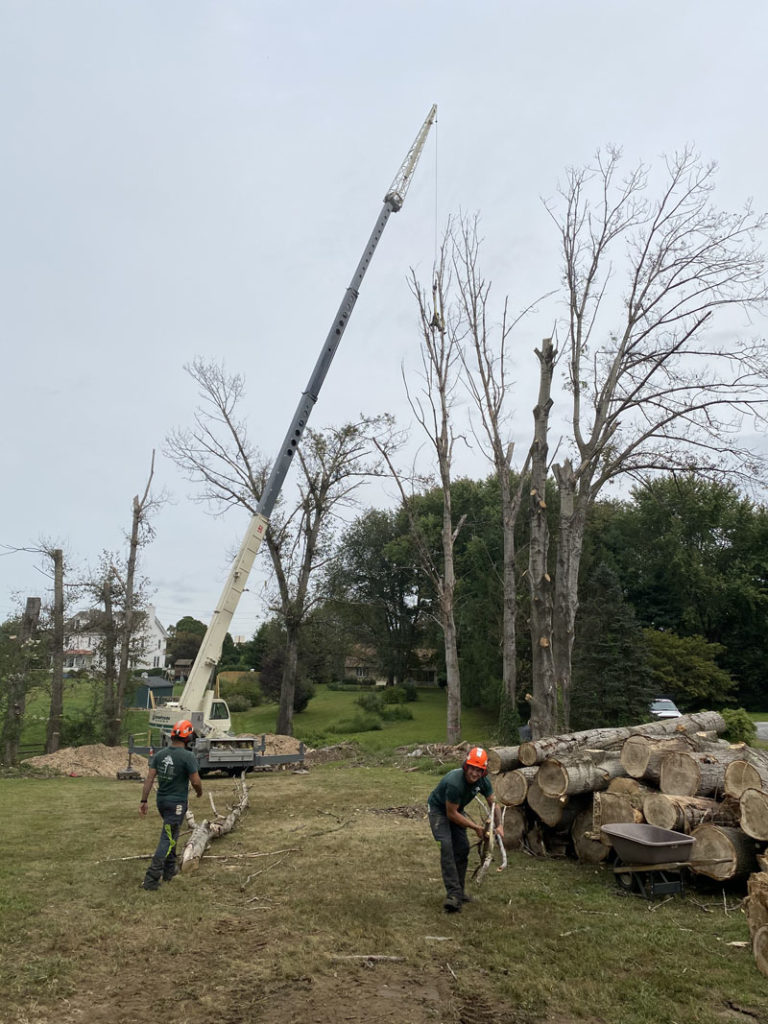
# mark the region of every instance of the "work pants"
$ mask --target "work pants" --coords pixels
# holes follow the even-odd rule
[[[466,829],[453,823],[444,813],[430,806],[429,811],[429,823],[434,839],[440,843],[440,860],[442,877],[447,897],[460,900],[463,895],[469,855],[470,845],[466,833]]]
[[[158,844],[145,877],[145,883],[159,883],[161,879],[168,880],[172,879],[177,872],[176,864],[177,858],[177,841],[181,824],[186,813],[187,806],[186,802],[157,802],[157,809],[163,820],[163,826]]]

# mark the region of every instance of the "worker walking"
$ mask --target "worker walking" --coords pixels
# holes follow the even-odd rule
[[[140,814],[146,817],[148,797],[156,777],[158,782],[157,809],[163,821],[161,836],[142,884],[143,890],[154,891],[159,888],[161,881],[170,881],[178,872],[176,847],[179,831],[187,809],[189,783],[193,786],[198,798],[202,796],[202,786],[197,760],[194,754],[186,748],[186,743],[194,737],[194,728],[189,720],[181,720],[174,725],[171,731],[171,745],[160,749],[151,758],[141,797]]]
[[[472,829],[482,841],[484,833],[483,825],[477,824],[464,814],[464,808],[479,794],[488,802],[498,836],[504,836],[491,784],[487,777],[488,756],[485,750],[474,746],[468,753],[462,767],[446,773],[428,798],[429,824],[434,837],[440,844],[441,873],[446,892],[444,910],[449,913],[460,912],[463,903],[471,901],[471,897],[464,891],[470,845],[465,830]]]

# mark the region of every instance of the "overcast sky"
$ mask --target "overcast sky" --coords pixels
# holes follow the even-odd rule
[[[483,268],[499,298],[506,293],[519,308],[558,285],[557,237],[540,199],[553,195],[566,167],[587,162],[599,146],[622,145],[628,161],[653,161],[689,143],[720,166],[717,201],[732,210],[752,196],[758,209],[768,209],[765,63],[768,4],[715,0],[580,0],[387,0],[374,4],[336,0],[153,0],[0,0],[0,320],[2,352],[0,545],[31,547],[43,537],[66,548],[73,570],[95,563],[102,549],[121,549],[134,495],[144,489],[153,448],[157,450],[156,488],[173,496],[154,521],[157,536],[142,558],[161,621],[169,625],[187,613],[208,622],[247,522],[245,513],[213,519],[162,452],[169,431],[189,424],[198,394],[182,367],[199,355],[246,375],[249,430],[267,455],[275,455],[398,167],[433,102],[439,115],[404,208],[388,225],[312,419],[315,428],[386,410],[409,422],[401,375],[417,368],[418,333],[415,303],[405,280],[412,266],[428,285],[437,235],[458,209],[481,216]],[[51,595],[37,556],[0,550],[0,616],[11,614],[19,597]],[[233,623],[232,634],[250,636],[262,615],[263,569],[259,560]],[[554,299],[541,304],[521,329],[531,346],[550,331],[559,311]],[[461,469],[480,478],[489,472],[478,453],[467,453]]]

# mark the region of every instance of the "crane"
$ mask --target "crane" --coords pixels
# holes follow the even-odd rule
[[[269,520],[325,379],[355,306],[363,279],[391,214],[401,209],[431,127],[436,119],[437,107],[433,104],[383,200],[383,205],[356,269],[335,316],[309,380],[302,394],[257,506],[239,548],[183,690],[178,700],[152,709],[149,720],[150,729],[159,729],[166,743],[172,724],[180,718],[190,718],[196,730],[195,750],[202,770],[220,767],[231,770],[251,764],[256,757],[253,738],[232,736],[230,713],[225,701],[215,696],[215,674],[224,641],[256,556],[268,528]]]

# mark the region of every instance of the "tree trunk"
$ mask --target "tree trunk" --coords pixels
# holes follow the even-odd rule
[[[651,792],[643,802],[643,813],[648,823],[660,827],[689,834],[699,825],[705,822],[738,828],[740,815],[738,803],[732,799],[720,801],[711,798],[664,794],[659,792]]]
[[[724,793],[738,799],[746,789],[768,790],[768,769],[745,760],[738,759],[726,766],[724,778]]]
[[[285,657],[281,687],[278,717],[276,726],[278,734],[288,736],[293,736],[292,728],[295,692],[298,663],[298,650],[299,628],[290,621],[286,619],[286,634]]]
[[[452,590],[450,607],[443,610],[443,624],[446,666],[447,717],[446,740],[448,744],[458,744],[461,740],[461,690],[457,643],[457,634],[454,616]]]
[[[539,768],[533,767],[516,769],[511,771],[504,772],[494,777],[493,782],[494,794],[499,803],[509,807],[522,805],[526,800],[529,787],[536,777]]]
[[[739,878],[747,875],[755,869],[756,861],[757,844],[740,829],[704,823],[695,828],[692,833],[696,841],[691,854],[690,867],[696,873],[720,881]]]
[[[536,780],[538,785],[545,794],[553,798],[560,798],[586,792],[595,792],[606,789],[612,779],[626,773],[618,755],[601,757],[599,765],[586,753],[563,760],[552,758],[548,759],[541,764]]]
[[[63,562],[63,553],[61,549],[55,549],[52,553],[54,565],[54,587],[52,673],[50,711],[47,725],[45,750],[46,754],[54,753],[59,749],[63,706],[64,629]]]
[[[120,735],[120,718],[118,710],[115,663],[117,642],[112,597],[112,580],[108,577],[104,582],[102,597],[104,605],[104,697],[103,714],[105,743],[109,746],[119,745]]]
[[[521,807],[516,807],[508,806],[504,820],[504,834],[503,841],[505,849],[509,850],[514,849],[519,849],[523,842],[526,830],[526,821],[524,812]]]
[[[649,737],[642,734],[627,738],[621,748],[621,761],[628,775],[638,779],[643,778],[658,784],[662,761],[665,755],[670,752],[689,751],[694,749],[693,741],[683,734],[665,738]]]
[[[593,808],[588,806],[576,816],[571,829],[571,836],[575,852],[579,861],[588,864],[599,864],[608,857],[611,847],[594,837],[593,818]]]
[[[518,756],[519,746],[513,747],[499,747],[489,748],[488,753],[488,769],[491,774],[509,771],[521,767],[521,763]]]
[[[248,806],[248,792],[243,780],[236,780],[235,787],[236,804],[225,817],[218,815],[214,821],[205,820],[199,825],[195,824],[193,814],[187,811],[187,819],[192,826],[193,831],[186,843],[180,863],[182,872],[193,871],[197,869],[205,852],[212,841],[231,831]]]
[[[11,765],[17,764],[18,754],[26,707],[27,674],[30,658],[29,643],[33,638],[38,626],[41,606],[41,598],[27,598],[19,633],[20,663],[17,671],[10,672],[6,680],[7,692],[6,714],[3,722],[2,735],[0,739],[0,750],[2,754],[2,764]]]
[[[659,789],[664,793],[673,795],[700,796],[710,796],[724,793],[725,768],[732,761],[738,758],[738,753],[727,747],[717,751],[711,750],[706,753],[677,751],[667,753],[662,760],[659,781]]]
[[[768,793],[755,789],[745,789],[739,797],[740,817],[741,827],[746,834],[756,839],[763,840],[768,840]]]
[[[560,799],[551,797],[544,793],[539,786],[535,778],[530,784],[528,789],[527,800],[528,805],[541,821],[550,826],[557,825],[562,817],[565,804],[567,803],[567,799]]]
[[[643,821],[643,816],[641,811],[634,807],[629,796],[625,794],[612,793],[607,792],[594,792],[592,810],[592,837],[610,846],[610,840],[604,837],[601,832],[602,825],[610,824],[639,823]]]
[[[541,350],[536,350],[540,368],[538,400],[534,410],[534,439],[531,451],[530,528],[528,575],[531,604],[530,621],[532,676],[532,694],[530,723],[534,739],[557,733],[558,711],[552,643],[553,589],[548,565],[549,533],[546,509],[546,491],[548,448],[548,428],[549,416],[553,403],[551,391],[556,353],[550,337],[542,341]]]

